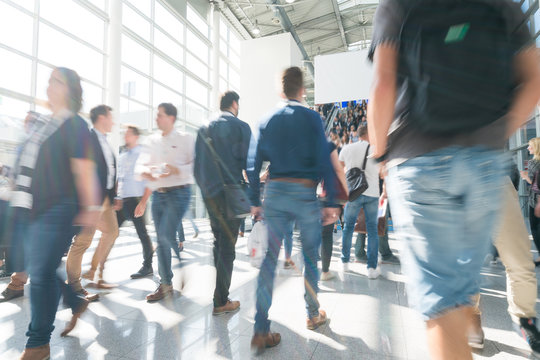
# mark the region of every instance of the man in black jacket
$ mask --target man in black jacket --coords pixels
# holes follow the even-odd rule
[[[102,210],[97,228],[84,228],[75,238],[68,253],[66,264],[68,283],[83,295],[87,294],[80,282],[82,258],[92,241],[96,229],[103,232],[91,263],[91,269],[82,276],[87,279],[93,281],[96,270],[99,266],[98,281],[98,287],[105,288],[111,287],[103,281],[104,265],[110,251],[119,233],[114,204],[116,193],[116,159],[114,153],[106,138],[106,134],[111,132],[113,124],[111,109],[108,105],[100,105],[90,110],[90,116],[94,127],[91,131],[91,135],[95,161],[102,194]]]
[[[219,315],[235,311],[240,307],[240,301],[232,301],[228,298],[235,255],[235,247],[239,230],[241,219],[230,220],[225,216],[227,205],[223,189],[224,183],[231,183],[235,182],[239,184],[243,181],[242,171],[246,168],[247,155],[251,136],[250,126],[237,118],[239,106],[239,95],[233,91],[228,91],[222,95],[220,103],[221,114],[219,118],[211,122],[207,128],[201,128],[198,133],[195,150],[194,174],[201,191],[210,216],[211,226],[215,238],[214,245],[214,261],[216,269],[216,286],[214,294],[214,306],[213,315]],[[209,143],[213,147],[215,154],[210,150]],[[219,156],[218,160],[215,155]]]

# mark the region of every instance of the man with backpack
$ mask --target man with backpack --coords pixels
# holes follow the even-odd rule
[[[503,154],[505,140],[527,120],[540,98],[540,68],[535,47],[530,46],[530,35],[519,5],[509,0],[483,1],[418,1],[382,0],[378,7],[369,58],[374,64],[374,78],[368,113],[369,134],[374,156],[380,161],[385,161],[387,170],[387,189],[395,226],[399,237],[404,240],[404,271],[408,278],[408,301],[425,317],[431,358],[440,359],[473,359],[465,334],[472,314],[473,295],[479,292],[480,271],[484,256],[488,251],[491,235],[500,206],[503,182],[507,162]]]

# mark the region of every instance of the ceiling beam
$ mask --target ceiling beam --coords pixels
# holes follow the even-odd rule
[[[334,10],[335,15],[340,33],[343,44],[345,48],[348,48],[347,40],[346,39],[342,21],[340,13],[340,10],[336,0],[330,0],[332,3]]]
[[[289,17],[287,13],[283,7],[277,7],[278,10],[277,13],[281,21],[281,24],[284,30],[290,32],[295,41],[298,46],[305,61],[305,65],[309,72],[312,77],[314,77],[314,69],[313,64],[303,44],[298,35],[294,26],[291,22]],[[273,5],[277,4],[279,0],[266,0],[268,4]]]
[[[330,33],[326,34],[310,39],[304,41],[303,44],[306,46],[312,45],[312,44],[330,39],[337,36],[340,36],[340,33],[335,31]],[[345,34],[362,28],[367,26],[371,26],[372,25],[367,25],[360,24],[344,29]]]

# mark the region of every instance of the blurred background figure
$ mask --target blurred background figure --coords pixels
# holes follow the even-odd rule
[[[6,273],[11,275],[10,282],[0,296],[0,302],[6,301],[20,297],[24,295],[24,286],[28,280],[25,263],[24,248],[28,231],[28,225],[30,214],[30,209],[21,205],[18,194],[9,192],[6,196],[6,200],[5,214],[0,221],[4,221],[3,228],[3,238],[5,242],[9,247],[9,260],[5,266]],[[34,132],[39,130],[46,122],[46,119],[35,112],[29,111],[24,121],[24,128],[26,136],[22,143],[17,147],[17,156],[14,168],[2,167],[2,172],[6,178],[6,182],[10,189],[13,189],[15,178],[15,173],[14,169],[18,168],[25,145]],[[8,201],[13,197],[11,202]]]
[[[132,220],[143,249],[143,263],[141,268],[136,272],[131,275],[132,279],[142,278],[153,274],[152,259],[154,254],[152,243],[147,231],[145,221],[145,216],[135,216],[135,211],[141,200],[144,195],[146,185],[144,181],[137,179],[134,172],[136,163],[142,151],[142,147],[139,143],[140,132],[139,128],[133,125],[128,125],[124,134],[125,150],[119,157],[118,164],[118,173],[117,198],[115,201],[115,208],[119,227],[127,220]]]
[[[540,218],[536,216],[534,209],[538,203],[538,199],[540,196],[539,178],[540,168],[540,138],[537,137],[530,140],[527,149],[533,158],[528,161],[528,171],[522,171],[521,174],[522,178],[529,184],[529,195],[528,199],[529,213],[529,221],[531,233],[537,251],[540,252]],[[534,261],[536,266],[540,266],[540,259],[538,258]]]

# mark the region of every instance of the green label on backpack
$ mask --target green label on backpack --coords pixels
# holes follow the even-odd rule
[[[470,23],[466,23],[462,24],[456,25],[450,27],[446,36],[445,41],[446,44],[451,43],[463,41],[470,27]]]

